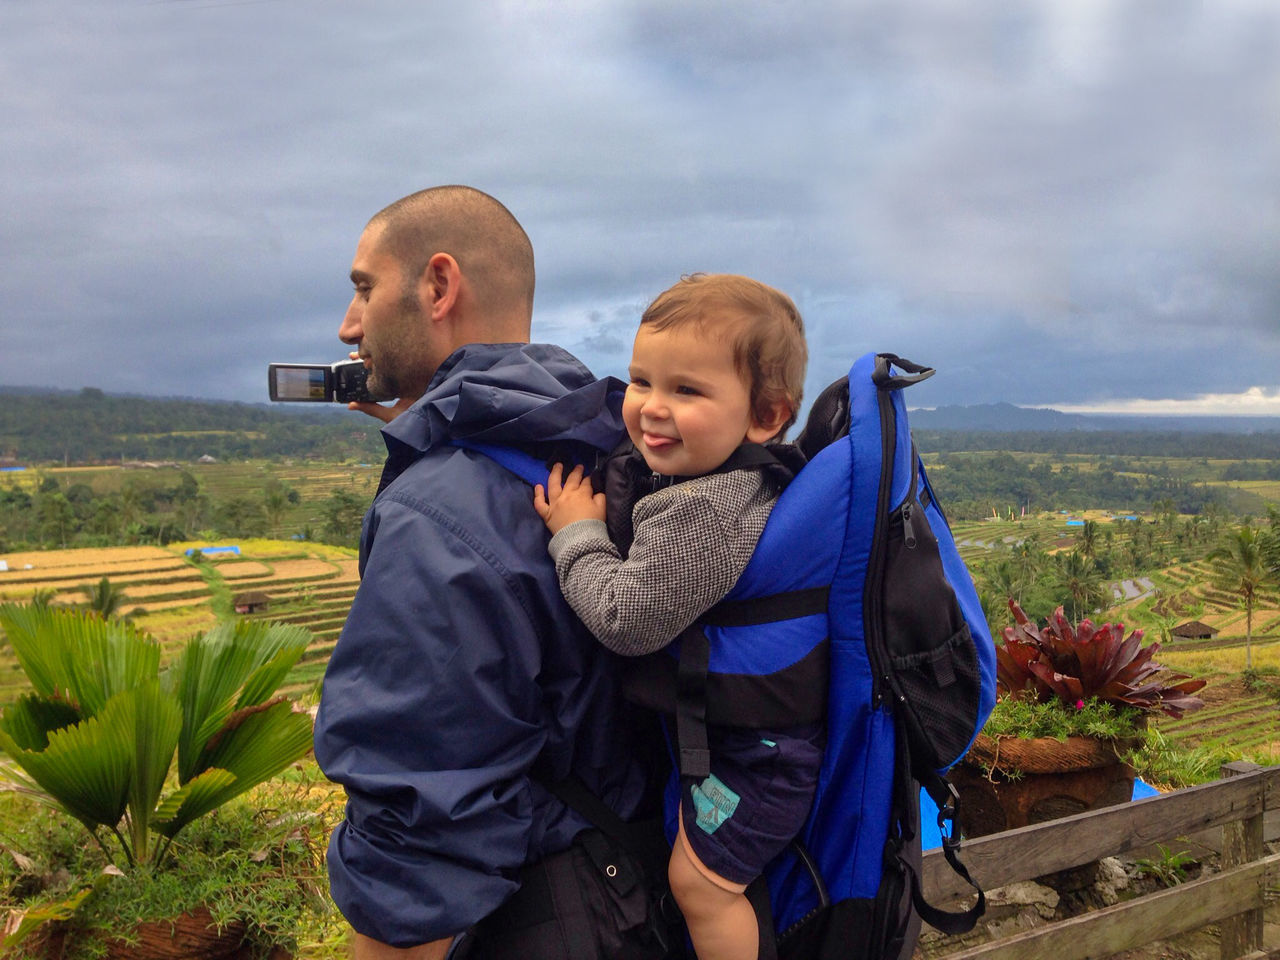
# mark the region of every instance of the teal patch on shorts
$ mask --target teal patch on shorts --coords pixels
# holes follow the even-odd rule
[[[761,743],[766,746],[772,748],[777,746],[776,741],[767,739],[761,739]]]
[[[692,801],[696,816],[696,825],[709,835],[714,833],[719,827],[733,815],[740,801],[740,796],[733,791],[714,775],[710,775],[700,784],[692,787]]]

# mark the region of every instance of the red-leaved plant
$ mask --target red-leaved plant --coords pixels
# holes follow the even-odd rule
[[[1125,637],[1123,623],[1095,625],[1087,618],[1073,628],[1059,606],[1043,628],[1038,628],[1012,598],[1008,603],[1016,624],[1004,630],[1005,644],[997,647],[997,682],[1002,696],[1032,699],[1045,702],[1056,698],[1079,709],[1091,698],[1148,712],[1162,712],[1175,718],[1205,705],[1201,699],[1192,695],[1203,687],[1207,681],[1172,672],[1152,661],[1161,646],[1158,642],[1142,647],[1143,630],[1137,628]]]

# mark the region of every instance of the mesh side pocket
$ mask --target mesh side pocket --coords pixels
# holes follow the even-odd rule
[[[907,723],[913,761],[922,770],[937,770],[950,766],[964,752],[976,729],[982,683],[973,638],[944,570],[936,538],[920,505],[910,501],[890,517],[884,578],[883,627],[894,692]]]
[[[967,623],[948,642],[925,657],[892,658],[891,667],[902,698],[899,705],[907,714],[909,734],[914,741],[913,746],[926,749],[920,761],[933,771],[948,767],[963,755],[975,731],[981,690],[981,680],[973,641]]]

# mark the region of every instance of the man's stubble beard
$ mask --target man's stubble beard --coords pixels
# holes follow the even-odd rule
[[[390,401],[405,396],[406,386],[415,379],[404,367],[414,362],[407,357],[415,351],[406,350],[408,337],[419,324],[421,316],[421,303],[415,290],[408,286],[401,294],[390,343],[379,346],[379,356],[369,370],[366,382],[366,389],[375,401]]]

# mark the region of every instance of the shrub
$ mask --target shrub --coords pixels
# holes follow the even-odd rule
[[[274,775],[304,755],[311,746],[311,719],[274,692],[307,646],[309,635],[302,628],[248,621],[224,624],[190,641],[173,665],[161,674],[159,643],[134,626],[83,611],[9,604],[0,607],[0,622],[33,689],[0,715],[0,747],[12,757],[35,787],[82,824],[111,859],[104,837],[113,837],[127,864],[159,864],[173,839],[186,825]],[[161,798],[176,758],[176,787]]]

